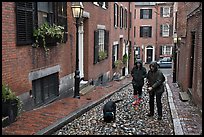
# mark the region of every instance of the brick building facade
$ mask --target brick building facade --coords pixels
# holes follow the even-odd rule
[[[136,19],[135,34],[136,40],[135,47],[137,55],[136,54],[137,58],[142,58],[145,63],[150,63],[151,61],[155,61],[159,59],[167,56],[170,57],[172,56],[172,51],[173,43],[172,39],[173,29],[173,2],[162,3],[152,2],[136,2],[136,7],[135,5],[136,10],[135,15],[136,13]]]
[[[40,3],[34,2],[21,2],[17,3],[13,2],[3,2],[2,5],[2,81],[7,84],[23,102],[23,109],[28,110],[48,103],[60,97],[73,95],[74,87],[74,77],[76,57],[76,31],[75,20],[72,15],[71,6],[71,2],[61,2],[57,3],[49,2],[44,2]],[[80,78],[84,78],[80,83],[87,82],[97,85],[102,84],[112,79],[113,75],[116,71],[113,65],[113,59],[116,60],[115,55],[113,52],[113,48],[116,44],[118,47],[117,59],[122,59],[125,53],[130,56],[127,64],[121,70],[121,75],[127,75],[133,66],[133,56],[131,43],[132,39],[130,24],[131,19],[129,14],[134,7],[134,3],[126,2],[83,2],[84,10],[83,17],[78,30],[79,54],[79,64]],[[63,22],[67,31],[66,38],[66,42],[55,46],[50,46],[47,55],[42,47],[34,48],[32,38],[33,29],[44,19],[54,23],[60,23],[60,18]],[[108,56],[103,59],[99,58],[101,51],[106,51]],[[118,22],[116,26],[114,19],[115,15],[117,15]],[[115,8],[117,4],[118,6],[117,14]],[[16,23],[20,21],[24,23],[22,24]],[[24,32],[22,38],[20,32]]]
[[[176,24],[177,36],[181,38],[181,40],[178,45],[178,63],[177,74],[178,74],[177,78],[178,82],[181,87],[183,91],[190,93],[192,97],[194,103],[201,109],[202,109],[202,2],[193,2],[195,3],[187,2],[178,2],[177,5],[177,20]]]

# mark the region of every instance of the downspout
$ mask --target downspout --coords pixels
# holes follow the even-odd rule
[[[128,5],[128,11],[129,15],[128,22],[129,22],[128,27],[128,41],[129,47],[128,51],[129,49],[129,53],[128,56],[129,54],[128,59],[128,75],[130,71],[130,61],[131,51],[130,38],[130,17],[131,19],[130,12],[130,3],[132,2],[129,2]]]

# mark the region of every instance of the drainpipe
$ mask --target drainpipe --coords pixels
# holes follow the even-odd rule
[[[128,5],[128,11],[129,15],[128,22],[129,22],[128,29],[128,39],[129,47],[128,51],[129,49],[129,53],[128,56],[129,54],[128,59],[128,75],[130,71],[130,59],[131,51],[130,38],[130,16],[131,18],[130,13],[130,3],[132,2],[129,2]]]

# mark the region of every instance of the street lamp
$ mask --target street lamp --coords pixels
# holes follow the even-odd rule
[[[80,99],[79,91],[80,79],[79,62],[79,58],[78,55],[79,57],[78,53],[79,55],[78,46],[79,46],[78,43],[78,27],[80,23],[80,21],[79,23],[81,16],[82,18],[84,8],[82,4],[82,2],[72,2],[72,6],[71,7],[73,15],[73,16],[76,20],[76,63],[75,78],[74,98],[76,98]]]
[[[173,68],[173,83],[176,83],[176,67],[177,59],[177,55],[176,51],[178,40],[177,36],[173,38],[174,43],[173,54],[173,62],[174,60],[173,65],[174,63]]]

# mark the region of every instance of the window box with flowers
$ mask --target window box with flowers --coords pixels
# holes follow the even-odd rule
[[[46,22],[39,27],[33,31],[33,35],[35,40],[34,47],[38,47],[40,46],[44,47],[44,48],[46,52],[50,49],[47,47],[57,45],[57,43],[61,43],[63,42],[64,32],[64,27],[55,25],[56,24],[50,25]]]
[[[99,51],[99,61],[101,61],[107,58],[107,52],[105,51]]]

